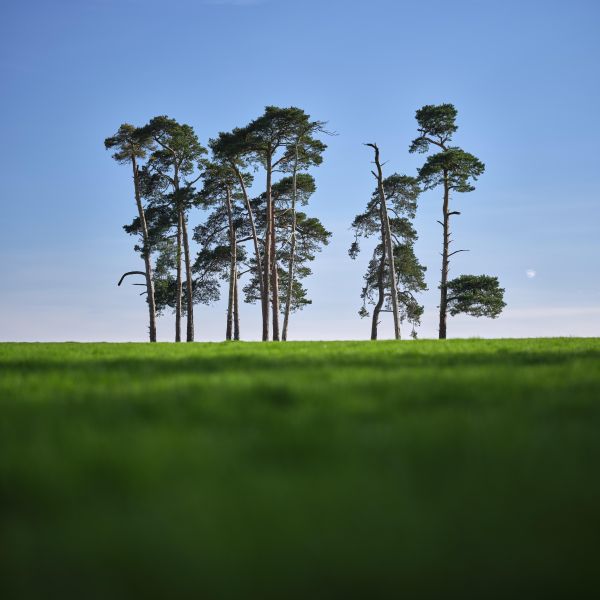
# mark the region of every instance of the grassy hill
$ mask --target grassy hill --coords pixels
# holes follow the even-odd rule
[[[542,339],[258,344],[0,344],[0,597],[5,598],[269,598],[580,597],[597,583],[597,549],[600,536],[600,339]]]

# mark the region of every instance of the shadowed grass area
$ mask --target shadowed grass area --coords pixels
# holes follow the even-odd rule
[[[596,587],[600,508],[600,339],[548,339],[258,344],[0,344],[0,595],[4,598],[214,598],[545,597],[576,597]]]

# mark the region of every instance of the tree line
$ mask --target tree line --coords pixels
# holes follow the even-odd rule
[[[217,302],[224,286],[227,296],[225,339],[240,340],[240,292],[244,302],[261,304],[262,340],[287,341],[291,315],[311,303],[304,281],[311,273],[311,264],[332,236],[319,219],[308,214],[308,207],[317,185],[309,170],[322,164],[326,146],[322,139],[328,134],[323,121],[314,120],[300,108],[267,106],[263,114],[243,127],[220,133],[203,147],[192,127],[165,116],[156,116],[140,128],[126,123],[104,142],[116,161],[131,168],[137,215],[124,229],[138,240],[134,248],[143,260],[145,270],[124,272],[118,285],[131,275],[144,276],[143,291],[148,308],[150,342],[157,341],[156,318],[169,309],[175,313],[175,342],[182,342],[182,323],[185,318],[185,341],[194,342],[194,305]],[[348,255],[358,257],[361,239],[377,238],[364,278],[359,316],[371,318],[371,339],[376,339],[382,313],[392,313],[395,339],[400,339],[402,322],[410,323],[414,338],[423,312],[417,296],[426,290],[425,270],[413,251],[417,235],[413,222],[421,192],[441,187],[443,193],[441,226],[443,231],[439,316],[439,338],[446,338],[447,313],[497,318],[505,305],[497,277],[486,275],[465,275],[448,280],[450,257],[465,250],[451,250],[450,217],[461,214],[450,207],[452,194],[470,192],[486,167],[475,156],[451,144],[458,114],[453,104],[427,105],[416,112],[418,134],[408,151],[430,153],[415,177],[394,173],[386,177],[378,144],[365,144],[373,151],[376,187],[363,213],[356,216],[351,226],[356,236]],[[188,225],[191,210],[202,209],[205,219],[191,231]],[[261,174],[264,190],[257,196],[251,195],[257,174]],[[190,240],[198,245],[194,254]]]

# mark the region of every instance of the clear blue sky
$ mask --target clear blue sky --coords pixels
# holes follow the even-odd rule
[[[459,130],[454,141],[486,162],[487,170],[473,193],[455,196],[454,207],[464,213],[453,222],[458,246],[472,250],[455,257],[451,273],[496,273],[506,289],[507,311],[498,319],[451,318],[448,336],[600,335],[600,3],[596,0],[443,1],[391,0],[164,0],[3,0],[0,7],[1,134],[0,340],[146,340],[146,310],[137,287],[115,287],[121,272],[143,266],[121,226],[135,214],[129,171],[111,160],[102,143],[124,121],[140,124],[161,113],[193,125],[202,141],[256,117],[267,104],[299,106],[340,134],[330,140],[324,164],[314,172],[319,187],[311,209],[335,235],[331,245],[318,257],[309,287],[314,304],[292,320],[290,334],[295,339],[367,338],[370,324],[356,315],[366,256],[356,263],[347,258],[352,217],[363,207],[373,187],[369,152],[361,143],[378,141],[388,170],[414,174],[423,157],[406,152],[415,133],[414,111],[424,104],[453,102],[459,110]],[[439,229],[440,193],[433,191],[422,196],[416,224],[420,235],[416,250],[429,272],[421,337],[435,337],[441,238]],[[197,339],[218,340],[224,338],[224,304],[196,310]],[[250,340],[259,334],[259,309],[250,305],[242,312],[242,336]],[[159,321],[159,338],[169,341],[174,336],[171,316]]]

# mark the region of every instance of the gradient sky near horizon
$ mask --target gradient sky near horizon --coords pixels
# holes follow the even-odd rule
[[[122,227],[135,213],[129,170],[113,162],[102,143],[123,121],[141,125],[154,115],[165,114],[194,126],[203,143],[220,131],[243,125],[261,113],[265,105],[299,106],[339,134],[329,139],[324,164],[313,172],[319,186],[310,210],[334,233],[332,243],[318,257],[308,287],[314,304],[290,320],[291,339],[359,339],[369,337],[370,322],[357,316],[367,251],[355,263],[347,255],[352,217],[362,210],[374,186],[366,141],[379,143],[387,170],[415,174],[424,157],[407,153],[416,131],[415,110],[425,104],[453,102],[460,112],[455,143],[478,156],[487,166],[475,192],[454,197],[456,246],[471,250],[454,257],[450,274],[497,274],[506,292],[507,309],[499,319],[450,318],[449,337],[600,336],[600,3],[596,0],[419,1],[415,0],[54,0],[3,0],[0,6],[0,119],[3,142],[0,146],[2,222],[0,241],[0,341],[145,341],[148,312],[136,286],[115,286],[122,272],[143,267]],[[422,195],[416,220],[418,257],[428,268],[429,291],[421,295],[426,310],[419,337],[435,337],[441,243],[439,190]],[[225,303],[196,308],[196,339],[220,341],[224,337]],[[242,338],[255,340],[259,334],[259,306],[243,306]],[[159,339],[173,340],[173,317],[159,319]],[[389,314],[381,333],[392,336]],[[191,225],[203,217],[195,213]]]

